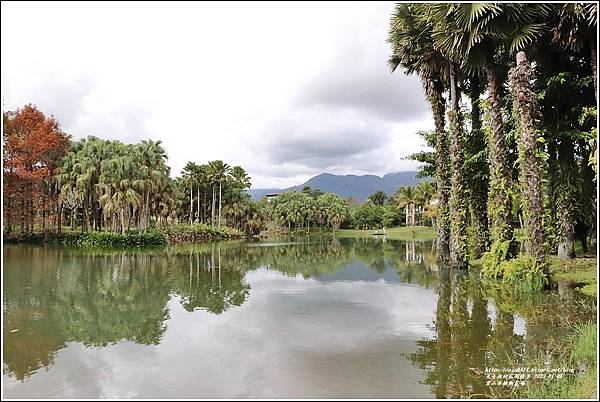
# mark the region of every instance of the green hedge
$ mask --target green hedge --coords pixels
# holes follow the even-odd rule
[[[169,243],[194,242],[202,241],[219,240],[241,238],[246,237],[245,233],[237,229],[226,227],[217,228],[204,224],[197,224],[189,225],[182,224],[171,226],[162,230]]]
[[[154,245],[163,245],[167,244],[167,240],[164,234],[158,231],[154,230],[145,233],[129,232],[123,235],[110,232],[69,233],[56,234],[51,236],[48,241],[52,243],[71,246],[96,247],[136,247]]]
[[[197,242],[244,238],[245,233],[237,229],[226,227],[218,228],[203,224],[186,225],[182,224],[162,229],[154,229],[141,234],[133,230],[122,235],[117,233],[109,232],[96,232],[80,233],[76,232],[54,233],[40,233],[13,235],[4,235],[4,242],[19,243],[41,243],[45,242],[68,246],[83,247],[134,247],[164,245],[170,243]]]

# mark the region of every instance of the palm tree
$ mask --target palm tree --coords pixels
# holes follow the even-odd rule
[[[247,172],[240,166],[235,166],[230,170],[230,175],[235,185],[242,189],[251,188],[251,183],[250,178]]]
[[[393,73],[398,66],[402,66],[407,74],[417,73],[425,90],[426,97],[432,110],[435,126],[436,174],[437,192],[439,216],[438,221],[438,254],[444,258],[449,254],[449,236],[450,236],[448,203],[450,190],[448,137],[445,128],[445,116],[444,83],[442,78],[447,75],[448,60],[433,45],[431,22],[426,17],[427,5],[402,3],[396,5],[395,11],[392,17],[387,41],[391,44],[393,53],[388,62]]]
[[[193,195],[194,175],[198,168],[198,166],[193,162],[188,162],[183,169],[182,174],[187,177],[187,181],[189,185],[190,189],[190,205],[189,220],[190,226],[193,222]]]
[[[218,222],[217,226],[220,227],[221,218],[222,196],[222,184],[226,179],[231,169],[229,165],[221,160],[217,160],[209,162],[210,177],[211,176],[213,184],[213,226],[215,214],[214,210],[215,192],[215,186],[217,182],[219,185],[219,197],[218,218]]]
[[[431,205],[432,201],[436,194],[434,185],[430,182],[424,181],[415,187],[415,198],[419,206],[418,211],[421,215],[423,217],[427,216],[432,222],[432,225],[435,226],[434,221],[437,211]]]
[[[469,94],[471,106],[470,120],[471,124],[466,150],[466,159],[465,161],[468,173],[469,191],[469,202],[471,214],[471,224],[473,228],[474,252],[475,258],[480,258],[487,250],[489,246],[489,225],[487,208],[489,203],[487,201],[489,189],[489,174],[487,144],[482,124],[482,118],[480,101],[480,97],[482,90],[480,83],[480,77],[476,76],[469,79]]]
[[[135,164],[133,155],[127,153],[125,154],[102,162],[103,166],[99,188],[103,194],[100,196],[99,200],[104,209],[107,214],[117,214],[120,224],[120,233],[124,234],[126,230],[125,220],[129,215],[130,207],[135,211],[140,206],[141,198],[135,189],[135,178],[137,166]]]
[[[83,214],[82,231],[87,231],[90,226],[96,226],[97,198],[96,190],[101,172],[101,164],[105,154],[108,151],[106,142],[95,137],[90,136],[82,141],[82,146],[77,156],[77,161],[74,168],[77,173],[76,186],[82,198]]]
[[[387,199],[387,194],[383,191],[379,190],[368,197],[375,205],[383,205],[386,203]]]
[[[535,256],[539,263],[543,262],[545,253],[544,246],[544,233],[543,218],[544,210],[541,183],[540,140],[543,140],[537,123],[540,118],[540,111],[536,96],[531,81],[534,73],[524,52],[518,52],[517,57],[517,66],[512,69],[509,74],[511,90],[513,94],[513,104],[515,117],[519,134],[518,139],[521,190],[523,201],[524,220],[527,237],[528,251]],[[548,268],[544,264],[544,269]]]
[[[485,75],[487,82],[489,117],[491,129],[489,140],[490,169],[489,210],[492,223],[492,230],[497,241],[513,241],[512,214],[512,201],[510,191],[512,183],[502,118],[502,109],[500,101],[501,81],[497,66],[507,59],[507,55],[523,49],[542,36],[545,31],[544,24],[540,17],[546,17],[549,8],[546,4],[511,4],[471,3],[449,4],[433,4],[435,19],[442,22],[434,35],[436,43],[443,51],[459,63],[462,70],[473,76]]]
[[[404,208],[405,212],[405,220],[406,226],[415,226],[415,214],[416,216],[415,205],[418,203],[417,194],[414,187],[410,186],[404,186],[406,187],[401,187],[395,192],[394,199],[399,207]]]
[[[429,15],[433,28],[432,35],[434,44],[449,60],[448,72],[449,76],[450,109],[447,113],[449,128],[448,132],[451,176],[450,181],[451,188],[449,202],[450,232],[450,254],[453,263],[460,267],[466,267],[468,260],[468,243],[467,222],[468,207],[467,203],[468,188],[466,180],[465,157],[465,135],[462,115],[459,105],[460,96],[459,85],[459,79],[461,79],[460,60],[454,47],[450,48],[447,43],[454,40],[452,33],[458,30],[456,20],[451,17],[454,10],[454,4],[440,3],[429,6]]]
[[[61,232],[61,218],[63,206],[67,206],[70,212],[71,222],[71,227],[74,228],[74,215],[79,206],[81,197],[77,190],[76,184],[77,174],[75,167],[77,163],[77,153],[81,146],[81,142],[75,142],[71,147],[70,151],[63,160],[61,165],[58,170],[57,176],[58,184],[60,190],[59,203],[59,212],[58,231]]]
[[[207,207],[206,196],[207,190],[211,183],[209,167],[206,163],[202,165],[200,165],[197,171],[198,198],[200,200],[200,190],[201,188],[203,193],[202,200],[202,216],[200,211],[200,204],[198,201],[198,216],[200,221],[205,222],[206,220],[206,211]]]
[[[423,181],[416,186],[415,191],[415,196],[418,201],[420,205],[425,205],[429,204],[435,195],[435,188],[432,183],[427,181]]]
[[[590,52],[590,59],[594,88],[594,92],[597,97],[597,46],[596,42],[597,28],[597,3],[567,3],[554,5],[558,8],[555,14],[555,20],[551,29],[552,39],[561,49],[574,51],[578,53],[587,50]]]
[[[166,164],[166,153],[162,146],[160,141],[145,140],[135,146],[135,152],[136,162],[138,166],[137,172],[138,178],[135,182],[136,187],[141,193],[141,207],[139,217],[139,228],[143,231],[150,226],[151,204],[157,195],[161,194],[164,189],[167,185],[168,171]]]

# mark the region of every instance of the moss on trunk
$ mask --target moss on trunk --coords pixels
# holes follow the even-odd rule
[[[438,233],[437,242],[438,255],[445,260],[449,255],[450,222],[448,205],[449,201],[450,185],[450,176],[449,169],[450,163],[448,141],[448,135],[445,128],[445,103],[443,95],[443,86],[441,82],[428,76],[422,76],[422,83],[426,92],[427,99],[431,107],[435,125],[436,139],[435,147],[436,155],[436,177],[438,206],[437,229]]]
[[[524,52],[518,52],[517,57],[517,65],[509,73],[510,86],[513,96],[513,111],[518,131],[517,139],[519,155],[520,181],[527,249],[539,262],[543,262],[546,252],[544,245],[543,208],[543,200],[541,188],[541,150],[540,145],[543,140],[539,131],[540,111],[536,96],[532,84],[534,72]]]
[[[468,204],[468,188],[464,157],[464,144],[465,138],[463,124],[458,102],[459,98],[457,83],[457,75],[456,66],[452,64],[450,75],[451,109],[448,113],[449,129],[450,163],[451,176],[450,183],[451,186],[449,204],[450,228],[450,255],[453,264],[462,268],[466,267],[468,263]]]
[[[488,204],[488,213],[491,225],[492,235],[497,242],[513,241],[514,230],[512,223],[512,182],[502,117],[502,110],[500,100],[500,79],[494,67],[488,66],[486,70],[488,97],[486,104],[485,118],[488,124],[486,126],[488,141],[490,178]]]

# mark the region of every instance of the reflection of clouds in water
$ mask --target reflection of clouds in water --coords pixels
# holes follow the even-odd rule
[[[524,336],[527,331],[527,324],[525,319],[518,314],[514,314],[514,318],[513,333],[516,335]],[[495,305],[493,299],[488,299],[488,317],[490,318],[490,322],[492,330],[496,329],[497,310]]]
[[[127,341],[104,347],[93,348],[85,347],[81,342],[71,342],[57,354],[54,368],[49,370],[41,369],[25,381],[26,387],[21,388],[19,382],[12,384],[4,380],[5,392],[9,398],[84,398],[88,397],[109,398],[128,398],[136,396],[144,378],[140,373],[140,361],[146,368],[155,367],[157,355],[153,346],[146,346]]]
[[[315,335],[304,332],[313,330],[318,333],[335,321],[336,328],[345,331],[340,340],[320,340],[326,343],[326,347],[339,347],[339,341],[358,341],[357,331],[377,335],[378,331],[382,334],[391,333],[412,339],[430,336],[430,331],[426,328],[435,310],[436,296],[433,290],[406,284],[389,284],[382,280],[365,282],[357,282],[347,281],[323,284],[316,280],[289,281],[280,274],[262,270],[246,273],[246,280],[251,283],[252,291],[248,302],[248,308],[252,308],[254,300],[261,298],[265,299],[279,320],[292,320],[285,325],[294,325],[297,321],[308,320],[317,322],[319,326],[300,330],[308,337]],[[294,294],[301,295],[301,299],[295,299]]]
[[[421,371],[413,367],[401,354],[415,351],[414,340],[432,336],[428,326],[435,308],[434,291],[407,284],[391,284],[384,281],[323,283],[313,279],[291,278],[280,273],[262,268],[247,273],[245,279],[253,289],[244,304],[218,315],[199,310],[190,313],[184,310],[178,297],[173,295],[168,303],[170,319],[166,320],[167,330],[158,346],[141,346],[128,341],[101,348],[84,348],[81,343],[72,343],[58,353],[55,366],[49,371],[43,370],[31,376],[26,387],[7,387],[7,395],[14,397],[38,392],[39,396],[124,398],[137,397],[302,397],[397,396],[399,392],[424,397],[429,395],[426,387],[416,383],[422,379]]]

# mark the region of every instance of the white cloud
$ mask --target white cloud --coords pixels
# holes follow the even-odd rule
[[[417,78],[388,72],[385,62],[390,51],[385,38],[393,3],[274,3],[245,3],[2,3],[2,94],[4,108],[13,109],[30,102],[58,118],[66,131],[78,138],[91,135],[132,142],[149,137],[164,141],[175,175],[189,159],[200,163],[219,158],[245,167],[253,178],[254,187],[293,186],[328,167],[332,173],[382,173],[414,167],[400,160],[418,140],[414,132],[431,126]],[[315,153],[322,143],[305,141],[319,135],[329,135],[328,150],[344,146],[347,139],[334,130],[339,127],[361,137],[351,142],[360,146],[367,138],[380,149],[377,166],[364,160],[364,155],[372,153],[373,146],[345,155],[352,165],[338,163],[337,156],[297,159],[282,163],[269,157],[287,134],[271,128],[293,123],[297,129],[299,155]],[[413,131],[402,131],[402,141],[395,139],[400,125]],[[320,107],[320,113],[310,113]]]

